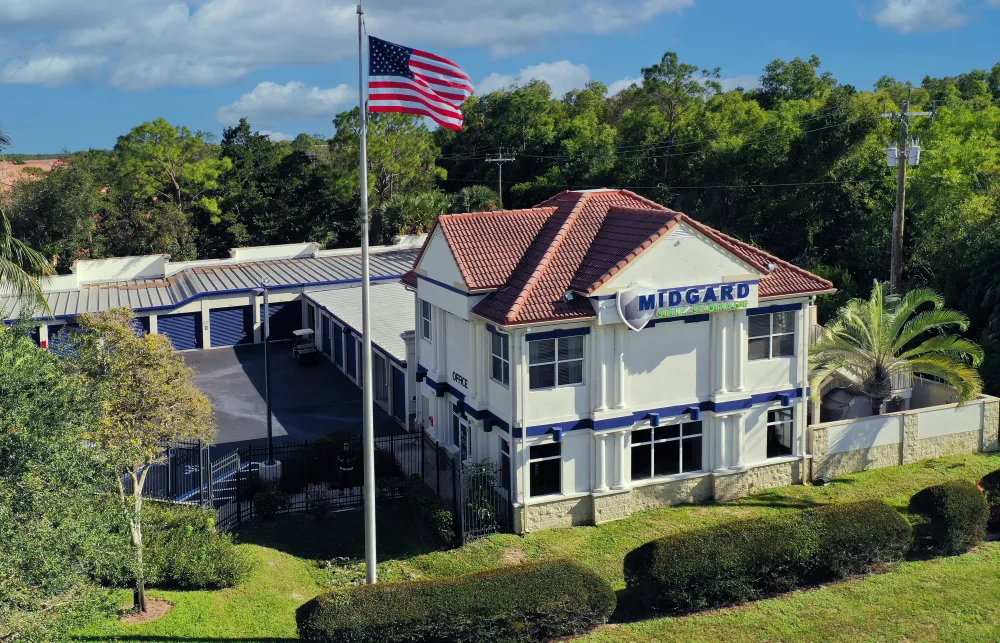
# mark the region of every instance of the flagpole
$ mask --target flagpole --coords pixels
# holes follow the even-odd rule
[[[365,552],[368,584],[377,583],[376,557],[375,496],[373,405],[371,350],[369,247],[369,228],[367,170],[367,116],[364,91],[365,85],[363,57],[363,7],[360,1],[357,7],[359,44],[360,162],[360,186],[362,225],[361,234],[362,256],[362,329],[363,339],[362,362],[363,416],[363,447],[365,538]]]

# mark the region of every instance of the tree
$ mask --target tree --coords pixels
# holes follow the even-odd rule
[[[241,118],[238,125],[224,129],[221,145],[221,156],[231,160],[233,166],[223,174],[220,181],[220,191],[224,194],[222,220],[227,227],[219,236],[217,254],[225,249],[247,245],[263,245],[271,242],[264,232],[268,225],[275,196],[280,189],[282,179],[288,180],[292,177],[281,177],[278,173],[279,165],[284,155],[279,145],[271,142],[268,136],[253,132],[246,118]]]
[[[97,520],[92,506],[96,495],[102,492],[101,463],[95,450],[87,447],[84,437],[92,416],[84,381],[51,352],[39,348],[24,334],[0,324],[0,477],[0,597],[0,641],[41,641],[67,640],[70,630],[100,616],[113,614],[115,606],[108,594],[89,580],[87,570],[106,540],[108,526]]]
[[[119,171],[137,195],[150,199],[169,199],[184,210],[197,206],[216,216],[220,213],[219,199],[213,192],[219,187],[218,179],[232,164],[231,160],[218,158],[217,152],[210,147],[207,134],[200,132],[193,133],[186,127],[175,127],[162,118],[133,128],[127,135],[119,137],[115,149],[118,156]]]
[[[817,73],[821,65],[820,60],[816,55],[811,55],[807,61],[797,57],[789,62],[777,58],[767,65],[760,79],[761,85],[754,95],[765,108],[771,108],[782,101],[807,100],[823,97],[837,82],[829,72]]]
[[[0,283],[13,289],[16,296],[27,299],[32,299],[47,310],[48,305],[38,280],[42,276],[49,275],[54,272],[44,256],[29,247],[22,241],[14,237],[10,222],[2,208],[0,208]]]
[[[102,256],[117,257],[153,254],[168,254],[175,261],[191,260],[197,258],[190,216],[173,203],[167,202],[148,203],[126,199],[120,203],[110,204],[104,211],[99,224],[103,244],[101,250]]]
[[[945,329],[956,328],[964,332],[968,327],[968,318],[962,313],[945,308],[942,297],[928,289],[914,289],[893,302],[886,300],[887,286],[875,281],[869,300],[853,299],[838,311],[836,318],[825,326],[821,339],[809,349],[812,365],[810,384],[814,396],[818,397],[822,385],[828,377],[838,374],[851,381],[862,395],[869,399],[873,414],[881,413],[883,402],[891,396],[893,376],[921,374],[938,378],[958,390],[960,403],[968,402],[982,394],[982,383],[977,368],[983,360],[983,350],[972,341],[958,336],[945,334]]]
[[[663,177],[669,177],[670,159],[675,141],[675,134],[682,117],[712,94],[721,92],[721,86],[718,81],[720,74],[720,68],[699,70],[697,66],[680,63],[676,52],[665,52],[658,64],[642,69],[643,81],[642,91],[657,108],[665,122],[666,143],[663,156],[664,162]]]
[[[476,212],[496,210],[500,208],[500,202],[499,195],[489,187],[481,185],[473,185],[461,189],[453,198],[449,212],[456,213]]]
[[[142,523],[143,507],[142,489],[151,466],[162,461],[169,443],[184,440],[211,440],[215,432],[214,411],[209,400],[194,384],[194,372],[173,349],[165,335],[137,333],[132,310],[120,308],[107,311],[99,315],[87,314],[79,317],[81,329],[71,358],[77,369],[87,380],[99,408],[87,437],[104,455],[110,472],[117,487],[121,510],[130,530],[134,552],[133,568],[135,580],[134,598],[136,610],[146,611],[144,577]]]

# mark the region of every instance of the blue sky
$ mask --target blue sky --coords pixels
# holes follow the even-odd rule
[[[253,127],[279,138],[302,132],[332,134],[332,116],[357,102],[357,50],[355,4],[339,0],[0,0],[0,125],[14,141],[10,153],[43,153],[113,146],[118,135],[147,120],[163,117],[173,123],[220,134],[223,127],[247,115]],[[720,66],[728,85],[751,86],[769,60],[816,54],[839,81],[867,90],[883,73],[918,83],[924,75],[951,75],[1000,62],[1000,0],[503,0],[372,0],[366,3],[367,28],[373,35],[447,56],[463,66],[482,91],[528,78],[544,78],[560,93],[594,79],[619,88],[668,50],[677,51],[682,61],[706,67]]]

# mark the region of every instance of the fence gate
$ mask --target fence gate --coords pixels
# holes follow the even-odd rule
[[[489,460],[479,463],[474,463],[461,467],[461,496],[463,509],[459,516],[459,529],[462,535],[462,543],[495,533],[509,533],[512,528],[512,505],[510,501],[510,492],[502,486],[499,466]]]
[[[218,516],[217,525],[223,529],[228,529],[240,523],[242,510],[239,494],[240,471],[241,471],[239,451],[235,451],[211,463],[211,469],[209,498],[212,506],[217,510]]]

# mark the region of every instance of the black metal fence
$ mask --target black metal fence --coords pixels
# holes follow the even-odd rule
[[[463,464],[460,460],[425,434],[423,438],[422,449],[424,460],[424,481],[437,491],[443,507],[452,511],[455,518],[455,530],[463,543],[495,533],[510,533],[513,529],[513,509],[510,490],[503,488],[501,471],[498,465],[488,460],[480,463]]]
[[[209,475],[210,465],[209,447],[200,441],[184,441],[171,444],[161,462],[149,468],[143,488],[143,496],[147,498],[185,503],[208,504],[210,499],[211,476]],[[126,493],[132,493],[132,477],[126,474],[122,478]]]
[[[232,528],[253,517],[255,513],[253,499],[259,492],[276,491],[285,494],[284,512],[314,511],[323,513],[356,507],[363,503],[364,464],[361,437],[334,439],[321,439],[304,442],[275,444],[273,450],[274,467],[267,465],[269,454],[267,445],[255,445],[241,448],[213,465],[212,486],[212,501],[219,513],[219,527]],[[380,498],[399,498],[399,481],[412,474],[422,475],[421,435],[409,434],[375,437],[375,463],[376,495]]]

